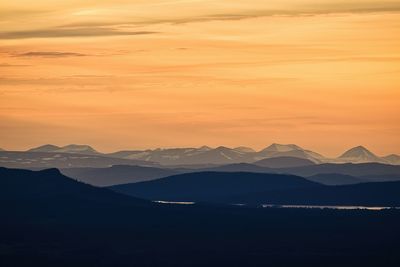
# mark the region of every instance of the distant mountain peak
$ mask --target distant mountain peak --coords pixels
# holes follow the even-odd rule
[[[302,148],[294,144],[280,144],[274,143],[272,144],[263,150],[262,151],[280,152],[286,152],[296,150],[303,150]]]
[[[53,152],[59,149],[60,149],[60,147],[50,144],[46,144],[44,145],[30,149],[29,148],[28,152]]]
[[[200,147],[197,149],[200,151],[208,151],[212,150],[212,148],[208,146],[205,145]]]
[[[366,148],[365,147],[360,145],[352,148],[343,153],[339,158],[341,159],[345,159],[350,160],[353,162],[379,162],[383,160],[378,157],[378,156],[374,154]]]
[[[92,154],[100,154],[95,149],[88,145],[71,144],[60,148],[55,152],[59,152],[76,153],[81,153],[83,154],[87,153]]]
[[[373,156],[377,156],[363,146],[360,145],[352,148],[348,150],[340,156],[340,158],[355,157],[364,155]]]

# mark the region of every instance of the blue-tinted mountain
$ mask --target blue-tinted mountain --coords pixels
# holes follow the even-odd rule
[[[400,207],[400,181],[395,182],[361,183],[360,184],[333,186],[311,187],[277,190],[265,190],[264,192],[252,193],[248,193],[231,197],[226,199],[227,203],[265,204],[306,205],[332,205],[355,206],[367,206]]]
[[[301,158],[295,157],[275,157],[273,158],[269,158],[260,160],[253,163],[254,165],[271,168],[287,168],[294,167],[307,166],[314,165],[316,164],[312,161],[308,159]]]
[[[282,168],[275,171],[283,173],[288,173],[301,176],[311,176],[319,174],[328,174],[332,173],[348,175],[357,177],[367,175],[375,175],[373,176],[381,175],[385,175],[400,174],[400,165],[392,165],[377,163],[366,163],[354,164],[350,163],[340,164],[327,163],[325,164],[320,164],[309,166],[298,167],[290,168]]]
[[[219,172],[242,172],[263,173],[275,173],[275,171],[271,168],[269,168],[247,163],[237,163],[235,164],[231,164],[223,165],[215,167],[211,167],[199,169],[191,170],[190,172],[206,171]],[[188,172],[190,171],[185,171]]]
[[[123,185],[119,185],[110,187],[114,191],[142,198],[154,200],[181,201],[211,201],[233,195],[270,190],[284,189],[306,187],[318,187],[322,185],[307,180],[301,177],[289,175],[238,172],[234,173],[226,172],[201,172],[197,173],[191,173],[181,174],[150,181]]]
[[[101,186],[109,186],[118,184],[122,184],[146,181],[164,177],[173,175],[179,172],[170,169],[166,169],[151,167],[136,166],[122,165],[115,165],[107,168],[67,168],[61,169],[61,172],[67,176],[92,185]]]
[[[305,178],[311,181],[312,181],[326,185],[341,185],[354,184],[372,181],[370,180],[361,178],[348,175],[332,173],[327,173],[325,174],[319,174],[311,176]]]

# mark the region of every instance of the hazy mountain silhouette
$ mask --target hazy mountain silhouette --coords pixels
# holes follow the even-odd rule
[[[383,157],[384,160],[390,164],[396,165],[400,165],[400,156],[395,154],[393,154]]]
[[[323,156],[311,151],[303,149],[295,145],[287,145],[274,144],[261,151],[257,152],[251,148],[247,147],[242,147],[230,148],[222,146],[215,148],[206,147],[194,148],[159,149],[154,150],[134,151],[121,151],[109,154],[111,156],[115,157],[130,158],[153,161],[165,165],[183,165],[206,164],[221,164],[244,163],[250,163],[261,159],[275,157],[294,157],[308,159],[314,162],[320,162],[323,160]]]
[[[383,174],[379,175],[364,175],[358,177],[366,181],[373,182],[390,181],[400,181],[400,174]]]
[[[65,153],[81,154],[92,155],[97,155],[101,154],[91,147],[92,146],[86,145],[80,145],[72,144],[61,147],[56,146],[54,145],[49,144],[45,145],[30,149],[26,152],[44,152]]]
[[[332,173],[327,173],[325,174],[319,174],[307,177],[304,177],[308,180],[312,181],[326,185],[341,185],[354,184],[366,182],[372,181],[358,177],[356,177],[348,175]]]
[[[257,204],[276,204],[299,205],[326,205],[377,206],[400,207],[400,182],[380,182],[378,183],[365,183],[349,185],[312,187],[278,190],[267,190],[263,192],[253,193],[248,193],[228,198],[225,202]]]
[[[102,155],[106,157],[110,157],[155,162],[159,164],[168,166],[199,165],[204,165],[216,164],[221,165],[239,163],[251,163],[265,159],[280,157],[284,157],[299,158],[309,160],[317,164],[326,163],[362,163],[371,162],[386,163],[396,165],[400,164],[400,156],[395,155],[391,155],[384,157],[379,157],[361,146],[350,149],[337,158],[327,158],[316,152],[304,149],[297,145],[293,144],[278,144],[274,143],[259,152],[249,147],[242,146],[231,148],[220,146],[216,148],[205,146],[194,148],[179,148],[136,150],[124,150],[111,153],[101,153],[87,145],[69,145],[62,147],[51,145],[45,145],[28,150],[28,152],[51,152],[68,153],[92,155]]]
[[[214,167],[209,168],[211,167],[206,168],[191,170],[191,172],[205,171],[220,172],[243,172],[264,173],[275,173],[275,171],[271,168],[269,168],[247,163],[237,163],[235,164],[231,164]],[[190,171],[185,171],[188,172]]]
[[[26,169],[39,168],[60,168],[83,167],[108,167],[114,165],[136,165],[151,166],[158,165],[151,162],[138,160],[133,160],[108,157],[101,155],[71,154],[73,153],[45,152],[26,152],[4,151],[0,153],[0,166],[12,168],[22,168]]]
[[[152,167],[133,166],[121,165],[115,165],[107,168],[69,168],[61,169],[62,173],[68,176],[83,182],[98,186],[109,186],[119,184],[123,184],[151,180],[164,177],[173,175],[179,172],[169,169],[164,169]]]
[[[288,173],[301,176],[310,176],[320,174],[329,174],[331,173],[348,175],[358,177],[366,175],[375,175],[373,176],[400,174],[400,166],[376,163],[366,163],[354,164],[350,163],[340,164],[325,163],[327,164],[322,164],[310,166],[287,168],[276,169],[276,172],[284,173]]]
[[[54,145],[48,144],[45,145],[44,145],[27,150],[27,152],[55,152],[60,149],[62,148]]]
[[[110,154],[108,155],[115,157],[122,157],[130,159],[137,159],[157,162],[163,165],[185,165],[208,164],[227,164],[237,162],[243,162],[252,161],[252,156],[249,157],[247,153],[224,147],[220,147],[213,149],[204,146],[199,148],[184,148],[162,149],[139,151],[122,151]]]
[[[314,165],[316,164],[312,161],[307,159],[295,157],[275,157],[273,158],[269,158],[254,162],[253,164],[259,166],[271,168],[281,168],[296,167]]]
[[[338,159],[339,159],[345,162],[358,163],[378,162],[385,163],[385,160],[377,156],[363,146],[358,146],[353,148],[352,148],[347,151],[341,155]]]
[[[257,192],[265,190],[284,189],[304,187],[316,187],[323,186],[307,180],[301,177],[286,175],[251,173],[242,172],[238,173],[210,172],[202,172],[200,173],[189,173],[171,176],[151,181],[131,184],[113,186],[109,188],[117,192],[148,199],[155,200],[182,201],[211,201],[231,195],[246,193]]]
[[[325,159],[323,156],[315,152],[308,150],[306,150],[296,145],[292,144],[284,145],[275,143],[257,153],[257,157],[259,160],[264,158],[285,157],[293,157],[307,159],[314,162],[315,163],[319,163]]]

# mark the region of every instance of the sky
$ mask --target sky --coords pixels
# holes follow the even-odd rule
[[[400,152],[400,1],[365,0],[274,0],[262,1],[240,0],[139,0],[135,1],[67,0],[10,1],[0,0],[0,147],[9,150],[19,150],[47,143],[65,145],[70,143],[89,144],[101,151],[109,152],[121,149],[137,149],[163,147],[234,146],[244,145],[260,149],[272,143],[294,143],[329,156],[336,156],[352,146],[363,145],[380,155]]]

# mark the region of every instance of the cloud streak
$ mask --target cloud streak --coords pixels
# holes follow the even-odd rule
[[[76,57],[89,56],[86,54],[71,52],[67,52],[47,51],[35,51],[33,52],[29,52],[17,54],[13,55],[16,57],[48,57],[52,58],[63,57]]]
[[[39,30],[16,31],[6,32],[0,33],[0,39],[16,39],[39,38],[52,38],[75,37],[89,37],[112,36],[128,36],[143,35],[154,34],[158,32],[146,31],[121,31],[111,28],[94,27],[80,28],[60,28],[51,28]]]

